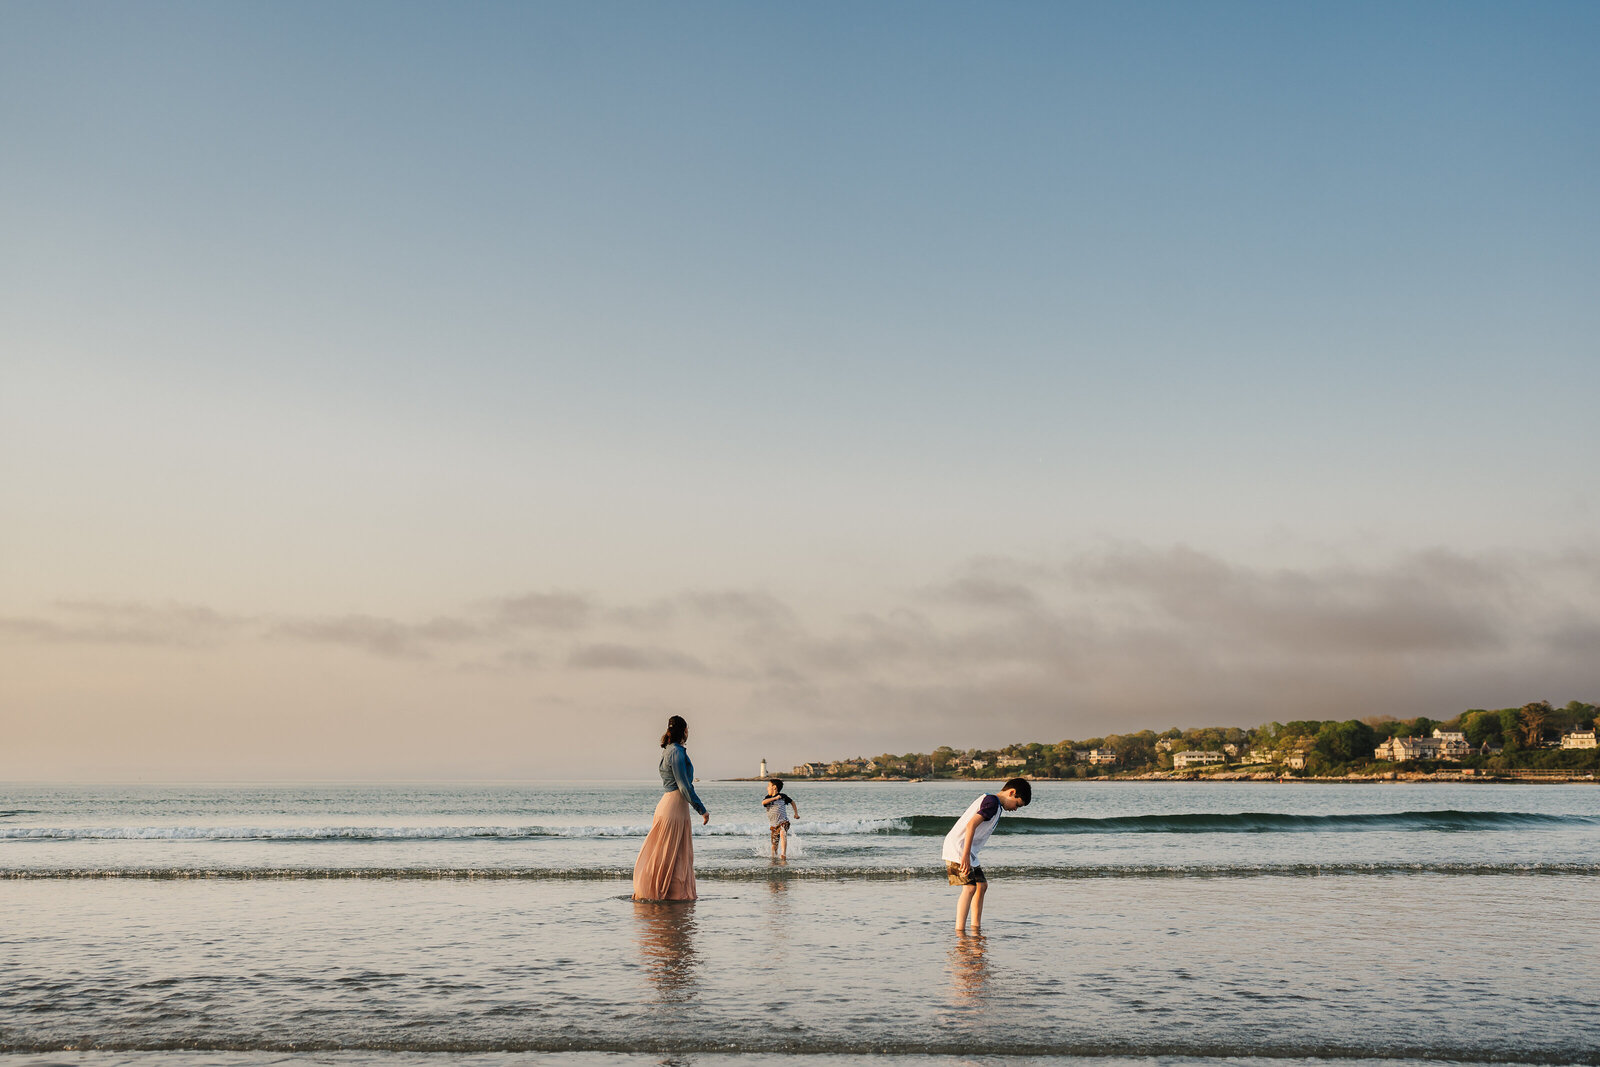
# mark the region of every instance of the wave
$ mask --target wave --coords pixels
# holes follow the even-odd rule
[[[126,867],[34,867],[0,868],[0,880],[247,881],[251,880],[616,881],[632,880],[632,866],[594,866],[554,867],[312,867],[308,866]],[[1006,879],[1075,880],[1112,878],[1220,878],[1424,875],[1459,876],[1600,876],[1600,863],[1568,863],[1374,862],[1370,863],[1286,864],[1112,864],[1065,866],[1031,865],[985,865]],[[945,880],[943,866],[793,865],[784,866],[696,867],[697,880],[716,882],[831,881],[851,880],[880,881]]]
[[[320,841],[376,841],[517,840],[547,838],[644,838],[649,825],[532,826],[506,826],[379,827],[367,826],[291,827],[195,826],[119,827],[0,827],[0,840],[72,841],[87,840],[265,841],[299,842]],[[796,828],[797,836],[812,835],[834,836],[909,831],[909,820],[892,818],[822,822],[806,821]],[[767,823],[717,823],[693,828],[697,836],[767,837],[770,828]]]
[[[1600,826],[1600,817],[1516,812],[1441,810],[1350,814],[1306,815],[1261,812],[1166,814],[1096,818],[1037,818],[1014,816],[1003,819],[996,832],[1011,834],[1199,833],[1258,833],[1336,831],[1468,831],[1570,828]],[[152,840],[207,841],[373,841],[516,840],[547,838],[643,838],[649,826],[639,825],[378,827],[368,826],[291,827],[200,826],[116,827],[0,827],[0,841]],[[895,834],[943,837],[955,823],[948,815],[915,815],[895,818],[797,822],[792,831],[796,837]],[[732,837],[766,837],[768,823],[715,823],[693,828],[697,836]]]
[[[1049,818],[1003,817],[996,833],[1069,834],[1127,833],[1245,833],[1353,831],[1471,831],[1600,826],[1600,819],[1588,816],[1517,812],[1438,810],[1401,812],[1306,815],[1265,812],[1159,814],[1097,818]],[[909,833],[922,836],[944,835],[954,823],[949,817],[918,815],[907,820]]]

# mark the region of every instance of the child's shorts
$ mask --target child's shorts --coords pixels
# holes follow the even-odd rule
[[[966,875],[962,875],[960,863],[947,861],[946,865],[947,869],[948,883],[953,886],[965,886],[983,884],[987,884],[987,879],[982,867],[972,867]]]
[[[775,825],[771,829],[771,840],[773,844],[777,844],[780,839],[780,833],[787,830],[791,824],[786,820]]]

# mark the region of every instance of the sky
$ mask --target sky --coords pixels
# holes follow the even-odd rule
[[[702,775],[754,774],[755,765],[1157,729],[1386,714],[1446,718],[1468,708],[1600,699],[1600,66],[1600,7],[1589,3],[237,3],[9,1],[0,13],[0,779],[85,781],[649,777],[665,716],[684,714]]]

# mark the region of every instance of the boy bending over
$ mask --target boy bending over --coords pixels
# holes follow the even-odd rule
[[[1013,811],[1031,801],[1031,785],[1026,779],[1014,778],[1007,781],[997,794],[986,794],[973,801],[945,837],[942,852],[950,885],[962,887],[956,910],[957,933],[966,933],[970,909],[972,932],[979,932],[987,879],[979,863],[979,852],[997,826],[1002,811]]]

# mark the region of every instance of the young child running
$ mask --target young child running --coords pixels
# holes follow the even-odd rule
[[[980,850],[997,826],[1002,811],[1013,811],[1031,801],[1031,785],[1026,779],[1014,778],[1007,781],[997,794],[986,794],[973,801],[945,837],[942,852],[950,885],[962,887],[956,910],[957,933],[966,934],[970,909],[972,932],[980,931],[983,901],[987,886],[986,876],[978,861]]]
[[[786,859],[787,851],[787,836],[790,825],[790,811],[794,818],[798,819],[798,808],[792,799],[782,792],[784,782],[780,779],[774,778],[768,780],[767,796],[761,803],[767,808],[771,830],[771,840],[772,852],[781,859]]]

